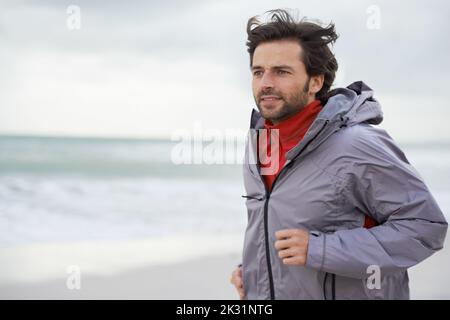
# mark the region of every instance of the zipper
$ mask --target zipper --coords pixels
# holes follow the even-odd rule
[[[332,300],[336,300],[335,295],[335,283],[336,275],[334,274],[332,274]]]
[[[328,275],[328,273],[325,273],[323,284],[323,290],[324,300],[327,300],[326,287],[326,282]]]
[[[273,278],[272,271],[270,253],[269,243],[268,228],[268,203],[270,196],[270,191],[268,191],[266,186],[266,198],[264,206],[264,222],[265,240],[266,254],[266,258],[268,270],[269,280],[270,290],[270,294],[271,300],[275,300],[275,294]]]
[[[264,226],[265,238],[266,256],[266,260],[269,278],[270,296],[270,300],[275,300],[275,293],[271,262],[269,242],[268,221],[268,204],[272,190],[273,190],[278,179],[282,172],[286,169],[292,166],[293,163],[298,157],[309,145],[323,130],[329,122],[329,120],[326,120],[323,126],[313,138],[305,144],[303,148],[299,152],[288,164],[283,167],[273,181],[271,190],[269,190],[264,180],[260,174],[260,176],[263,183],[265,187],[266,192],[264,208]],[[259,133],[257,137],[259,143]]]
[[[336,300],[335,293],[336,290],[335,289],[336,276],[335,274],[331,274],[332,278],[331,285],[331,292],[332,296],[331,298],[332,300]],[[328,277],[329,273],[325,273],[325,275],[323,283],[323,290],[324,300],[329,300],[327,299],[326,288],[326,281]]]

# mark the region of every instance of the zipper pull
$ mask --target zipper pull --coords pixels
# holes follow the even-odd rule
[[[250,199],[252,199],[260,201],[264,200],[264,197],[260,198],[262,197],[251,196],[245,195],[240,196],[243,198]]]

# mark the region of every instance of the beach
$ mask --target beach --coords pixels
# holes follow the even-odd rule
[[[87,276],[82,278],[80,290],[68,290],[66,284],[66,279],[59,279],[33,284],[12,285],[0,287],[0,299],[125,299],[180,300],[196,300],[239,299],[229,281],[231,272],[239,259],[239,255],[223,255],[225,256],[208,257],[172,264],[146,267],[114,275],[104,276]]]
[[[140,299],[163,300],[231,300],[239,298],[229,281],[230,275],[240,258],[240,253],[236,252],[223,255],[206,256],[179,262],[157,265],[153,265],[107,275],[87,275],[82,277],[80,289],[68,289],[66,284],[67,279],[63,278],[31,283],[19,283],[0,286],[0,299]],[[446,248],[409,270],[411,299],[450,299],[450,276],[448,270],[450,270],[450,239],[446,239]]]

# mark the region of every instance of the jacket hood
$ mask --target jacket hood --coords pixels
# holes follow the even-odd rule
[[[324,107],[328,119],[332,120],[341,115],[348,118],[348,125],[352,125],[364,122],[375,125],[382,123],[383,115],[380,104],[378,102],[373,96],[374,94],[373,90],[362,81],[357,81],[345,88],[337,88],[330,93],[330,97]]]

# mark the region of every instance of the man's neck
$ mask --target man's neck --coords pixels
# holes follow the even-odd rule
[[[290,114],[285,117],[280,119],[272,120],[268,119],[273,125],[277,125],[280,123],[293,117],[302,111],[307,106],[312,103],[312,102],[316,100],[314,97],[310,97],[305,105],[301,106],[303,107],[301,108],[295,112]]]

